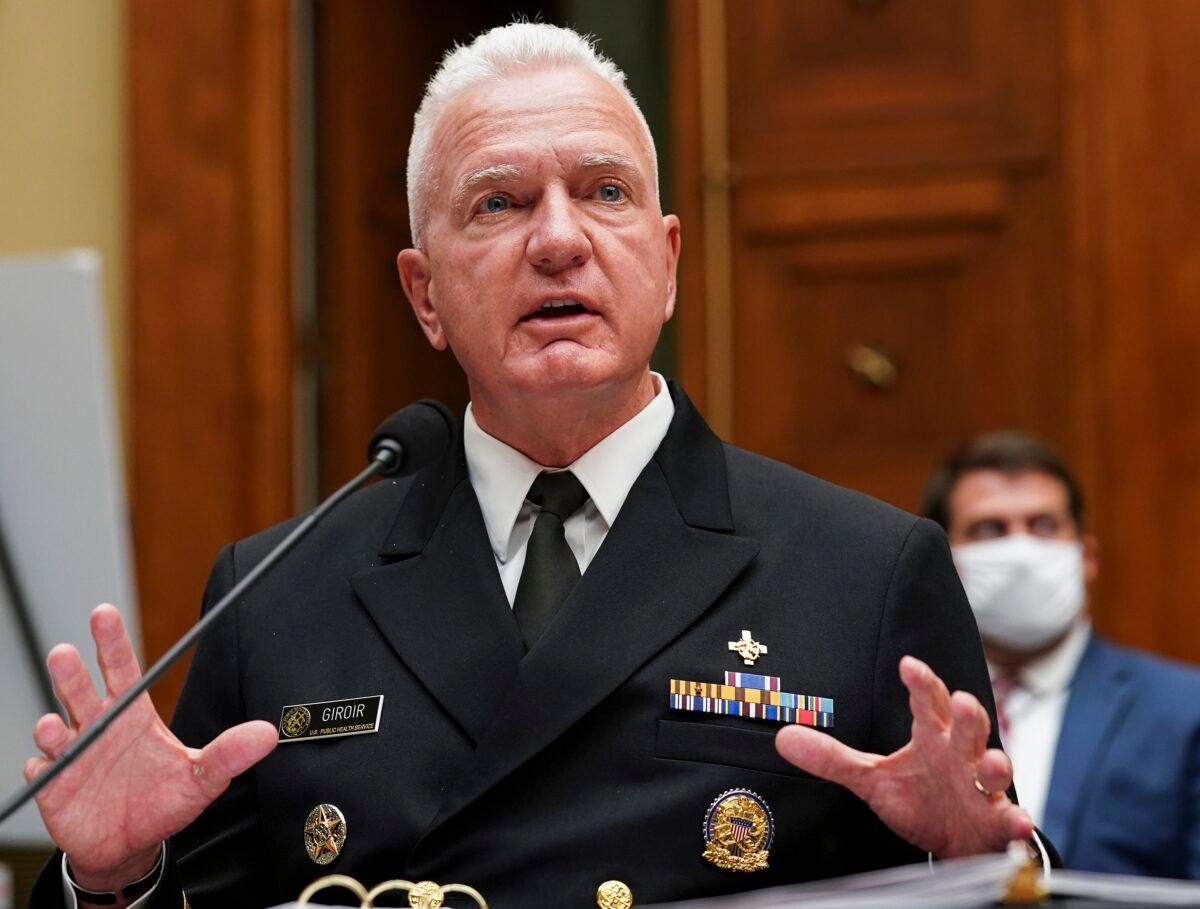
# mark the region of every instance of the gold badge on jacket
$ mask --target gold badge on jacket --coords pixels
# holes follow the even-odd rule
[[[291,739],[301,736],[308,728],[311,722],[311,712],[307,707],[300,705],[284,709],[280,724],[280,731],[283,737]]]
[[[303,835],[306,852],[311,860],[320,865],[328,864],[338,857],[344,846],[347,834],[347,827],[344,815],[335,805],[325,803],[319,805],[312,810],[305,821]]]
[[[742,658],[745,665],[753,666],[760,657],[768,653],[768,646],[754,639],[751,630],[743,629],[740,639],[728,642],[728,649],[736,653]]]
[[[632,891],[624,882],[617,880],[609,880],[599,886],[596,899],[599,909],[632,909],[633,905]]]
[[[720,794],[709,807],[704,824],[705,850],[702,857],[724,871],[751,872],[767,869],[770,848],[773,840],[774,829],[771,811],[761,796],[747,789],[733,789]]]

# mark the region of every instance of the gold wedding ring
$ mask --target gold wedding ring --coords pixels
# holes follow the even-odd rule
[[[976,775],[973,780],[976,790],[984,796],[990,799],[993,799],[1003,794],[1002,793],[992,790],[984,786]]]

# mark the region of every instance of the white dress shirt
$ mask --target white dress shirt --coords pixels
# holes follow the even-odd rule
[[[590,496],[582,508],[564,522],[565,538],[582,572],[586,570],[612,526],[632,486],[665,437],[675,410],[664,379],[654,372],[657,394],[646,407],[568,466]],[[528,541],[540,508],[526,499],[531,484],[545,468],[510,446],[485,432],[478,424],[469,404],[464,418],[464,446],[470,479],[478,499],[489,539],[509,604],[513,604],[525,559]]]
[[[1055,754],[1072,680],[1090,636],[1090,623],[1082,616],[1055,649],[1022,668],[1012,690],[1005,699],[1003,707],[1007,722],[1007,731],[1003,736],[1003,745],[1013,764],[1015,785],[1021,806],[1028,811],[1038,826],[1043,823]],[[1000,670],[989,664],[989,670],[994,678]]]

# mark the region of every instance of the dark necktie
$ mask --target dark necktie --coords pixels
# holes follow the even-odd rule
[[[514,600],[514,615],[524,638],[527,650],[531,649],[581,576],[577,562],[565,538],[563,523],[589,499],[586,489],[570,471],[542,472],[534,481],[526,498],[541,508],[528,542],[525,561]]]

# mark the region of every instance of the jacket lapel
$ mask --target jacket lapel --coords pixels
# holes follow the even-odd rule
[[[1097,776],[1096,769],[1104,757],[1134,693],[1129,677],[1107,643],[1093,635],[1080,660],[1072,685],[1056,750],[1047,800],[1043,828],[1068,865],[1073,841],[1082,807]]]
[[[497,571],[478,503],[468,479],[461,441],[446,459],[413,477],[413,485],[379,554],[391,562],[368,570],[350,579],[354,590],[396,653],[476,744],[490,725],[515,675],[524,649]]]
[[[596,557],[535,647],[523,660],[493,724],[479,743],[474,764],[462,777],[429,831],[440,827],[557,738],[698,619],[757,555],[759,543],[733,534],[723,448],[678,388],[672,386],[677,413],[662,447],[637,480]]]

